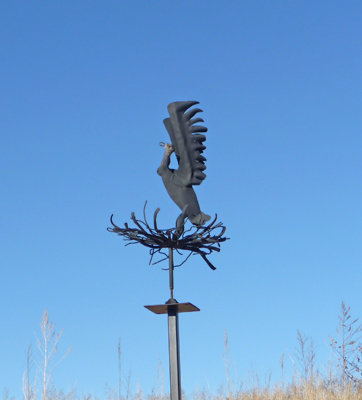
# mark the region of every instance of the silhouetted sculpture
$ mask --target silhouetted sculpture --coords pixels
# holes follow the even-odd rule
[[[157,172],[162,178],[165,187],[172,200],[175,202],[182,212],[177,219],[176,224],[178,234],[182,234],[186,217],[196,226],[204,225],[211,217],[203,213],[200,208],[193,186],[194,185],[200,185],[206,177],[205,173],[203,172],[206,168],[205,164],[206,158],[201,155],[206,147],[202,144],[206,139],[205,135],[200,132],[207,132],[207,128],[195,124],[201,122],[205,122],[200,118],[193,118],[195,114],[203,111],[198,108],[191,109],[190,111],[186,112],[190,107],[199,103],[196,101],[187,101],[183,102],[174,102],[168,105],[168,110],[170,117],[163,121],[171,140],[172,144],[159,143],[166,149],[160,166]],[[175,152],[179,167],[177,170],[169,169],[170,161],[170,155]]]
[[[139,243],[148,248],[151,257],[150,265],[156,253],[166,258],[153,262],[154,265],[169,258],[170,261],[170,289],[173,283],[173,249],[181,255],[183,250],[190,253],[178,266],[182,266],[192,254],[199,254],[213,271],[217,268],[206,258],[213,252],[220,252],[220,244],[229,239],[223,236],[226,230],[222,223],[217,221],[217,213],[214,219],[206,224],[211,218],[201,211],[192,185],[200,185],[206,177],[204,171],[206,167],[204,163],[206,159],[202,154],[206,147],[202,143],[207,139],[203,133],[207,132],[207,128],[196,124],[204,121],[200,118],[192,118],[201,110],[197,108],[186,111],[192,106],[199,103],[195,101],[188,101],[184,102],[175,102],[168,105],[168,110],[170,117],[165,119],[164,123],[170,137],[172,144],[161,144],[166,149],[160,166],[157,171],[161,177],[169,195],[182,211],[176,222],[176,227],[169,229],[159,229],[157,222],[157,218],[160,208],[156,209],[153,216],[153,224],[149,224],[146,218],[146,201],[143,212],[144,220],[137,219],[133,211],[130,217],[135,226],[131,227],[128,223],[124,223],[124,227],[117,226],[113,221],[113,213],[110,219],[112,226],[106,229],[122,237],[127,242],[126,246]],[[177,170],[169,169],[171,153],[175,152],[179,166]],[[184,227],[186,218],[190,220],[193,225],[188,230]],[[169,250],[167,255],[165,249]]]

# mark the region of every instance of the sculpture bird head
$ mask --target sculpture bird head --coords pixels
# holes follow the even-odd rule
[[[172,144],[161,142],[160,141],[160,146],[165,148],[165,152],[167,155],[171,155],[175,150]]]

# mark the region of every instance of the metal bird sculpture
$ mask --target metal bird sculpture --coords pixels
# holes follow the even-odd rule
[[[195,101],[174,102],[168,105],[168,110],[170,117],[163,120],[171,140],[171,144],[159,143],[166,149],[160,166],[157,172],[162,178],[165,187],[171,198],[182,211],[176,222],[178,236],[182,234],[184,230],[185,219],[189,219],[191,223],[197,226],[203,226],[211,217],[203,213],[200,208],[193,185],[200,185],[206,177],[203,171],[207,168],[204,163],[206,159],[202,154],[206,148],[202,143],[207,139],[203,133],[207,132],[207,128],[196,124],[200,122],[205,122],[200,118],[192,118],[198,113],[203,111],[198,108],[187,110],[200,102]],[[179,165],[177,170],[169,168],[171,155],[174,151]]]
[[[153,263],[154,265],[169,258],[171,267],[173,263],[173,250],[175,250],[182,256],[181,250],[191,253],[178,266],[186,262],[192,254],[199,254],[213,271],[217,268],[206,258],[213,252],[220,252],[220,244],[229,239],[224,236],[226,228],[221,222],[217,222],[217,214],[211,222],[205,223],[212,218],[201,211],[193,186],[201,184],[206,177],[204,171],[206,167],[204,163],[206,159],[202,154],[206,148],[203,143],[206,139],[204,134],[208,128],[196,124],[204,121],[200,118],[193,118],[198,113],[203,111],[198,108],[190,108],[199,103],[195,101],[186,101],[184,102],[175,102],[168,105],[169,118],[164,119],[164,124],[170,137],[172,144],[159,143],[166,149],[161,164],[157,171],[162,178],[165,187],[171,198],[182,211],[177,219],[175,227],[170,229],[159,229],[157,222],[157,218],[160,208],[156,209],[153,216],[153,226],[148,223],[146,217],[146,203],[143,212],[144,220],[138,220],[132,211],[131,218],[135,226],[131,228],[128,223],[124,223],[124,227],[117,226],[113,221],[113,214],[111,218],[112,227],[107,230],[115,233],[128,242],[126,246],[139,243],[148,248],[151,257],[150,264],[152,263],[154,255],[159,254],[166,257]],[[178,162],[178,169],[170,169],[170,157],[174,151]],[[188,219],[194,225],[185,230],[185,222]],[[168,269],[173,280],[173,267]],[[170,277],[170,288],[174,286]],[[165,249],[169,250],[167,255]]]

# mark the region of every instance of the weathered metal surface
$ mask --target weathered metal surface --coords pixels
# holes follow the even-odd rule
[[[205,122],[200,118],[192,118],[198,113],[203,111],[197,108],[186,112],[192,106],[199,103],[196,101],[179,101],[168,104],[168,110],[170,117],[164,120],[164,124],[168,132],[172,145],[168,144],[164,144],[165,152],[160,166],[157,171],[160,176],[169,195],[182,211],[176,222],[177,230],[178,234],[181,234],[184,228],[184,222],[187,217],[193,224],[199,226],[203,225],[212,218],[201,211],[197,197],[193,187],[195,185],[200,185],[206,177],[204,171],[206,167],[204,163],[206,159],[202,154],[206,148],[203,143],[207,139],[203,133],[207,132],[207,128],[196,124],[200,122]],[[169,168],[171,155],[174,151],[179,165],[177,170]]]

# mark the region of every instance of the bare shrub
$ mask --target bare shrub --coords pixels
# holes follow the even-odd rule
[[[294,354],[301,368],[301,377],[306,380],[313,382],[315,378],[315,372],[316,374],[315,365],[315,359],[316,355],[315,346],[312,338],[309,338],[304,335],[298,329],[297,331],[298,347],[295,348],[296,352]]]
[[[42,339],[37,338],[38,344],[38,348],[41,355],[42,359],[41,363],[37,365],[42,375],[42,400],[48,400],[48,390],[54,368],[71,352],[71,346],[59,361],[53,364],[53,359],[57,351],[57,345],[63,333],[64,329],[62,329],[60,333],[56,334],[54,330],[55,324],[49,321],[49,316],[47,310],[45,309],[40,325],[42,334]]]
[[[338,361],[337,367],[340,369],[342,387],[346,386],[346,381],[351,381],[356,385],[361,386],[362,378],[362,344],[361,340],[362,334],[362,324],[357,326],[356,325],[358,318],[350,322],[351,315],[350,314],[350,307],[347,308],[344,302],[342,302],[341,314],[339,317],[339,326],[335,329],[340,339],[340,343],[332,337],[330,337],[332,351]]]

